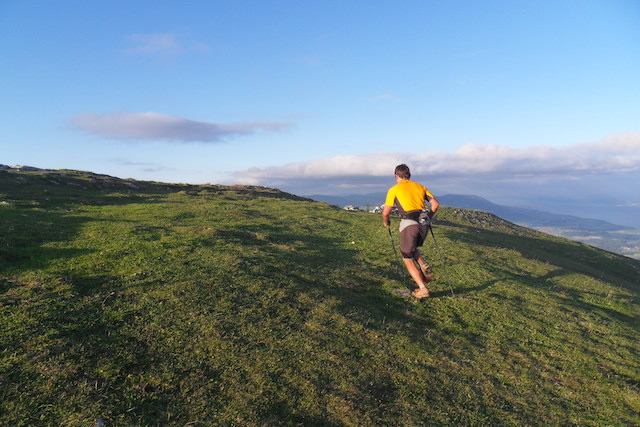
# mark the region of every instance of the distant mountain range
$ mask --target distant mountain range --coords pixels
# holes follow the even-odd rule
[[[533,209],[498,205],[478,196],[449,194],[437,197],[441,204],[447,206],[486,211],[516,224],[588,244],[605,250],[635,258],[640,259],[640,229],[613,224],[603,220],[583,218],[571,215],[555,214]],[[362,195],[337,196],[317,195],[307,196],[312,199],[343,207],[347,205],[354,205],[366,210],[370,210],[384,203],[385,193],[371,193]]]

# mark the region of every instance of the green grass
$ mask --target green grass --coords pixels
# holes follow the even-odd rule
[[[128,181],[74,171],[29,173],[0,172],[0,425],[90,425],[100,418],[108,425],[346,425],[640,425],[640,307],[638,301],[640,262],[516,226],[480,212],[443,207],[433,228],[456,296],[452,297],[433,240],[428,240],[423,251],[439,279],[432,287],[434,298],[420,302],[404,295],[413,287],[405,273],[399,276],[389,236],[378,215],[348,212],[269,189],[250,187],[195,186]]]

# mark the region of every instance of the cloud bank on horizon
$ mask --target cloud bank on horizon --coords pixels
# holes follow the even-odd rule
[[[71,127],[76,130],[102,137],[119,139],[156,141],[191,142],[221,142],[227,137],[241,135],[252,134],[259,130],[268,131],[279,131],[292,125],[292,123],[276,122],[218,123],[194,120],[151,112],[141,113],[83,114],[74,116],[70,120]]]
[[[546,177],[554,177],[566,179],[602,174],[622,174],[640,171],[640,131],[607,136],[598,142],[578,144],[561,148],[542,145],[522,148],[517,148],[501,145],[466,144],[451,152],[431,151],[420,153],[381,152],[362,155],[337,156],[264,168],[252,168],[234,173],[232,180],[239,184],[274,186],[280,188],[293,188],[304,193],[304,187],[317,187],[322,181],[325,188],[344,189],[361,189],[382,187],[388,184],[389,178],[397,164],[406,162],[411,168],[413,176],[433,179],[478,180],[490,181],[515,180],[526,181]]]

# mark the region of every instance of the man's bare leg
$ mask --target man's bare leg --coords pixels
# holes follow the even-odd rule
[[[415,254],[415,259],[418,264],[423,275],[426,283],[433,281],[434,279],[433,275],[429,267],[419,251],[419,250],[416,249]]]
[[[402,258],[406,267],[412,278],[416,283],[419,287],[420,294],[424,297],[429,296],[427,287],[422,272],[416,265],[413,259]],[[418,296],[414,292],[414,296]]]

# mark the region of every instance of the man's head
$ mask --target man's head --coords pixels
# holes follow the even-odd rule
[[[395,175],[402,179],[410,179],[411,175],[409,167],[405,164],[399,164],[395,169]]]

